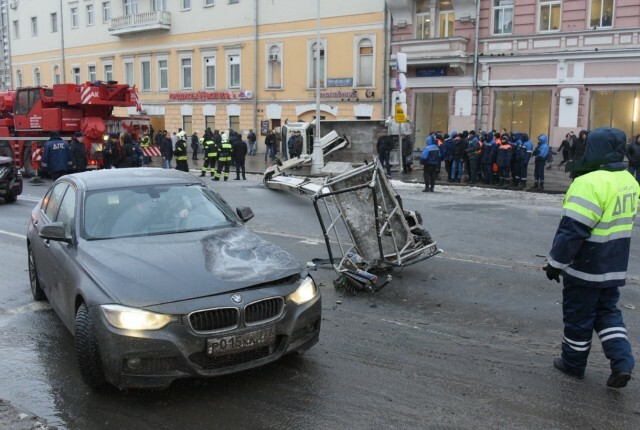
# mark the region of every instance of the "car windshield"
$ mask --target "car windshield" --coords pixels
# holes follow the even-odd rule
[[[227,204],[217,195],[205,186],[181,184],[177,185],[147,186],[95,191],[86,195],[84,209],[84,237],[89,240],[96,239],[107,239],[123,237],[169,234],[191,231],[207,230],[235,225],[237,221]]]

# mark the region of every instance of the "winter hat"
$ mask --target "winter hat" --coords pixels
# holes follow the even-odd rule
[[[222,140],[229,140],[229,136],[228,133],[225,132],[221,134],[223,135],[221,136]]]
[[[450,138],[454,138],[459,134],[455,131],[452,131],[450,134]]]

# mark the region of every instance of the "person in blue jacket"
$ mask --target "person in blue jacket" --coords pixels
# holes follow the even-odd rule
[[[627,170],[624,162],[626,141],[626,134],[620,129],[602,127],[592,131],[587,138],[583,161],[572,173],[575,179],[566,193],[563,204],[563,213],[544,269],[548,279],[559,282],[563,276],[562,305],[564,329],[560,357],[554,359],[553,366],[564,373],[578,379],[583,379],[592,343],[593,331],[598,336],[611,370],[606,385],[613,388],[624,388],[630,379],[635,363],[621,311],[617,305],[620,296],[619,287],[625,286],[635,216],[637,215],[640,195],[640,185]]]
[[[541,134],[538,138],[538,143],[533,153],[534,158],[535,156],[534,173],[534,178],[535,182],[533,187],[530,189],[535,189],[544,190],[544,174],[545,166],[549,152],[549,147],[547,142],[547,138],[546,134]]]
[[[520,182],[517,189],[525,189],[528,177],[528,164],[532,156],[533,150],[533,144],[530,140],[528,134],[522,133],[521,137],[522,143],[520,147]]]
[[[425,187],[422,191],[425,192],[433,192],[434,190],[437,171],[439,170],[441,161],[441,155],[440,150],[433,135],[431,135],[426,138],[426,146],[421,155],[420,163],[424,166],[423,175]]]
[[[73,164],[68,143],[61,139],[58,132],[50,132],[50,139],[45,143],[41,163],[41,167],[48,172],[49,175],[54,181],[67,173]]]

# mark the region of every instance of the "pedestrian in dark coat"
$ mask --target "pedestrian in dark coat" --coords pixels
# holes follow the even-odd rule
[[[452,131],[449,137],[445,138],[442,145],[440,146],[441,156],[444,162],[448,182],[452,182],[453,180],[451,175],[453,159],[453,152],[455,145],[454,139],[457,135],[457,131]]]
[[[640,134],[638,134],[632,142],[627,146],[626,151],[626,155],[629,161],[628,166],[628,171],[635,177],[638,182],[640,182]]]
[[[242,179],[246,181],[245,168],[245,161],[247,153],[248,152],[246,143],[242,140],[239,134],[234,132],[231,137],[231,141],[233,150],[233,156],[234,162],[236,169],[236,176],[235,180],[240,180],[240,174],[242,175]]]
[[[88,163],[87,151],[83,143],[78,139],[82,138],[83,134],[82,132],[76,132],[74,138],[70,141],[69,146],[70,155],[71,153],[72,166],[71,170],[74,172],[82,172],[86,170]]]
[[[412,158],[413,148],[413,143],[411,135],[402,134],[401,139],[402,139],[401,144],[402,145],[401,150],[402,157],[403,173],[407,174],[411,173],[412,169],[413,162]]]
[[[167,169],[171,168],[171,161],[173,157],[173,145],[171,139],[167,136],[166,129],[161,140],[160,139],[161,143],[160,148],[163,160],[163,168]]]
[[[390,155],[392,147],[392,137],[388,135],[386,130],[382,130],[376,144],[376,148],[381,165],[386,169],[387,175],[389,177],[391,176],[391,172]]]
[[[191,137],[191,147],[193,151],[192,158],[192,160],[198,160],[198,156],[197,158],[199,147],[199,140],[197,132],[194,132]]]

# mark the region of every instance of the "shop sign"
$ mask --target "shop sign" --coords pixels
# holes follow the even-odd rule
[[[252,99],[253,95],[252,91],[247,90],[237,92],[231,91],[211,92],[203,91],[188,93],[184,92],[176,93],[169,93],[169,100],[235,100]]]
[[[327,78],[327,86],[330,87],[352,87],[353,85],[353,78],[332,78],[334,79],[329,78],[328,80]]]
[[[356,90],[353,90],[349,91],[328,91],[320,92],[320,97],[323,98],[357,98],[358,94]]]
[[[444,67],[439,67],[435,68],[417,68],[416,71],[416,77],[431,77],[446,76],[446,71]]]

